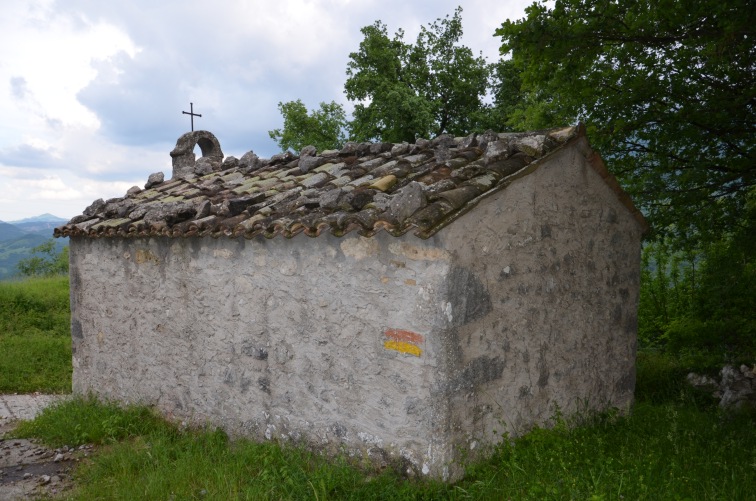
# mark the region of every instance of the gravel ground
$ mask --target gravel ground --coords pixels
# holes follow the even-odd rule
[[[31,419],[47,405],[61,398],[60,396],[38,395],[0,395],[0,501],[11,501],[34,498],[42,496],[55,496],[71,488],[72,484],[71,472],[78,462],[89,455],[92,446],[82,446],[76,449],[65,447],[58,449],[49,449],[30,440],[7,438],[20,419]]]

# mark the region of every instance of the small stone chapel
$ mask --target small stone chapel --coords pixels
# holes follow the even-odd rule
[[[528,133],[488,133],[403,143],[346,143],[341,150],[288,152],[264,160],[250,151],[239,158],[224,155],[216,136],[204,130],[182,135],[172,153],[173,175],[152,174],[144,188],[132,187],[123,197],[96,201],[54,234],[70,237],[70,264],[74,392],[125,402],[152,405],[171,418],[222,427],[231,435],[308,444],[323,450],[402,465],[410,473],[453,481],[464,473],[464,462],[486,451],[506,434],[517,436],[555,416],[617,408],[626,412],[633,403],[641,238],[647,227],[643,217],[589,145],[583,125]]]

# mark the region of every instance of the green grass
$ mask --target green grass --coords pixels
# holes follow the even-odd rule
[[[21,423],[14,434],[19,437],[37,437],[50,446],[75,445],[94,442],[102,446],[94,458],[80,466],[76,474],[78,489],[69,495],[71,499],[219,499],[391,499],[397,497],[407,499],[436,499],[448,492],[449,487],[439,483],[409,482],[391,471],[381,473],[360,469],[343,458],[330,459],[300,447],[293,446],[283,447],[271,442],[257,443],[246,440],[230,441],[224,432],[216,430],[184,430],[159,418],[146,408],[133,406],[122,408],[112,404],[100,403],[93,399],[76,397],[47,409],[33,421]]]
[[[0,355],[0,393],[28,393],[37,391],[59,393],[71,392],[71,348],[68,276],[60,276],[51,278],[33,279],[22,281],[0,281]]]
[[[512,443],[501,446],[490,460],[475,466],[468,481],[482,481],[478,494],[483,498],[552,499],[746,499],[753,495],[756,476],[756,435],[753,431],[753,419],[747,415],[733,416],[727,419],[686,406],[638,403],[631,418],[602,417],[590,425],[570,428],[561,423],[549,430],[537,429]]]

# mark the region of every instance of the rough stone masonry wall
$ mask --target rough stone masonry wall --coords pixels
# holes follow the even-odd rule
[[[434,240],[398,239],[383,233],[368,239],[354,235],[339,239],[331,236],[264,239],[71,239],[71,275],[75,393],[93,393],[116,400],[154,405],[169,415],[196,423],[210,422],[229,431],[263,438],[300,439],[377,458],[386,454],[408,461],[416,471],[440,476],[448,448],[443,435],[434,435],[432,423],[445,408],[431,397],[430,386],[439,378],[435,358],[429,355],[425,335],[435,331],[441,315],[439,295],[449,266],[449,253],[433,248]]]
[[[497,443],[504,432],[518,436],[536,424],[546,424],[559,411],[565,415],[614,407],[627,411],[633,400],[639,283],[641,227],[588,163],[579,149],[562,150],[531,174],[520,179],[508,189],[488,198],[440,235],[444,246],[457,242],[448,283],[449,320],[442,334],[447,347],[439,362],[448,378],[435,397],[448,402],[449,408],[446,434],[468,451],[456,451],[463,457],[484,443]]]

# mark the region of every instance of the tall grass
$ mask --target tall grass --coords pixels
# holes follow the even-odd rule
[[[21,281],[0,281],[0,355],[0,392],[27,393],[36,391],[62,393],[71,391],[71,351],[69,293],[68,276],[57,276],[49,278],[38,278]]]

